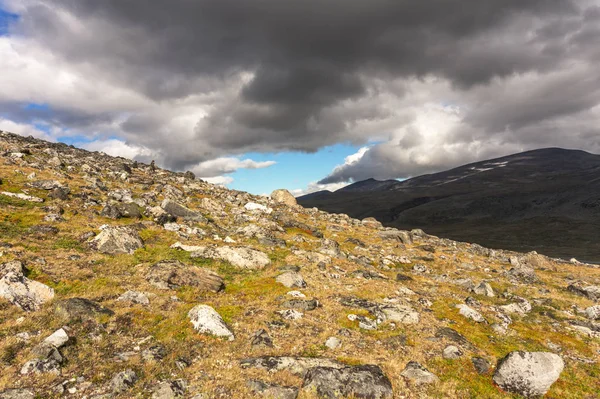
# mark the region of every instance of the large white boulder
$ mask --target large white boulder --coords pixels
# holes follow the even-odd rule
[[[4,298],[26,311],[33,311],[38,309],[44,303],[50,300],[54,297],[54,290],[46,285],[36,281],[28,279],[23,273],[23,265],[18,261],[12,261],[0,265],[0,297]]]
[[[494,382],[506,391],[519,394],[526,397],[537,397],[545,395],[551,386],[559,377],[564,367],[564,363],[561,357],[555,354],[546,352],[530,352],[516,351],[510,353],[499,362],[498,366],[493,378]]]

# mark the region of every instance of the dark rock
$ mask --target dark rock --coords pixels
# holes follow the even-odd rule
[[[85,298],[71,298],[69,299],[61,300],[54,302],[54,312],[61,318],[72,320],[89,319],[101,315],[105,315],[110,316],[115,315],[113,311],[103,306],[98,303]]]
[[[53,226],[40,224],[41,225],[37,225],[33,226],[29,229],[30,233],[37,235],[56,235],[60,232],[58,228]]]
[[[413,278],[409,276],[404,274],[398,273],[396,277],[396,281],[413,281]]]
[[[113,393],[118,394],[126,391],[130,389],[134,385],[138,378],[135,372],[130,369],[128,369],[115,375],[112,379],[110,384]]]
[[[266,330],[262,329],[259,329],[253,336],[251,340],[251,345],[254,346],[269,347],[273,347],[273,342]]]
[[[165,199],[162,203],[161,206],[166,212],[173,216],[187,220],[195,221],[206,222],[206,218],[205,218],[198,212],[191,210],[184,206],[176,202],[169,199]]]
[[[477,349],[462,335],[455,330],[451,328],[447,327],[443,327],[438,329],[435,336],[438,338],[446,338],[465,347],[466,348],[473,351]]]
[[[490,369],[490,364],[486,359],[479,357],[474,357],[470,360],[472,360],[473,365],[478,373],[481,374],[486,374]]]
[[[342,368],[320,367],[316,367],[309,370],[306,374],[303,383],[302,390],[310,393],[314,392],[319,397],[331,399],[342,397],[347,397],[371,399],[392,398],[393,394],[391,382],[378,366],[372,365],[362,365],[360,366],[350,366]]]

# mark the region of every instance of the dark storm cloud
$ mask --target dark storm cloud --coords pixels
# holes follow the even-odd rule
[[[65,61],[88,71],[91,79],[104,80],[142,94],[166,110],[195,96],[205,114],[197,119],[194,132],[179,132],[165,121],[177,118],[174,114],[147,110],[127,110],[116,123],[128,141],[141,143],[164,153],[167,165],[180,168],[218,156],[249,151],[314,150],[338,142],[366,143],[369,139],[391,140],[386,151],[373,151],[364,157],[362,170],[419,171],[450,165],[461,158],[455,154],[423,168],[409,168],[388,153],[391,148],[401,151],[422,146],[429,140],[413,125],[414,137],[406,134],[399,139],[391,132],[412,120],[409,114],[389,104],[409,108],[411,99],[426,97],[407,85],[400,95],[392,85],[434,77],[449,82],[449,100],[431,95],[428,101],[450,101],[463,107],[463,124],[447,137],[468,152],[469,140],[513,140],[510,149],[545,133],[537,129],[543,121],[587,112],[598,103],[598,75],[583,67],[576,70],[582,76],[560,75],[563,70],[599,60],[600,13],[597,2],[558,0],[324,0],[286,1],[192,0],[149,1],[145,0],[29,0],[16,31],[34,40]],[[508,94],[501,83],[529,75],[537,77],[529,82],[537,99],[514,86]],[[353,177],[350,169],[326,180],[334,182]]]

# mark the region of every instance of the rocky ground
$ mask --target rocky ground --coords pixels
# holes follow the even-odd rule
[[[589,265],[552,259],[534,253],[524,254],[493,250],[428,235],[418,229],[409,232],[383,227],[373,219],[360,220],[300,207],[289,193],[277,190],[268,198],[230,190],[197,180],[191,173],[175,173],[129,160],[0,132],[0,399],[51,398],[313,398],[512,398],[517,397],[600,398],[600,268]]]

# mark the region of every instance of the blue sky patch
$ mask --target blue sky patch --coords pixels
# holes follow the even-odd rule
[[[2,3],[0,0],[0,36],[8,36],[11,25],[18,21],[19,17],[17,14],[10,13],[2,8]]]

